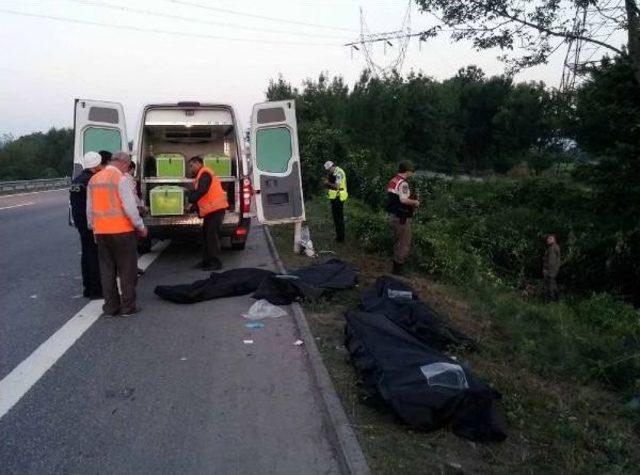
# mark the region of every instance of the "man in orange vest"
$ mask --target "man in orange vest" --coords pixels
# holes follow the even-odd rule
[[[115,316],[128,317],[140,311],[136,304],[137,262],[137,250],[136,233],[142,237],[146,237],[148,233],[137,208],[134,194],[126,177],[131,161],[131,155],[126,152],[119,152],[114,154],[106,167],[92,177],[88,184],[87,201],[87,215],[88,227],[93,229],[98,247],[100,273],[104,299],[103,311],[106,316]],[[120,278],[121,296],[118,290],[116,277]]]
[[[204,250],[202,263],[198,267],[206,271],[222,269],[222,264],[218,257],[220,248],[220,241],[219,237],[220,231],[228,204],[227,195],[222,187],[220,179],[212,170],[205,166],[202,157],[195,156],[190,159],[189,164],[191,173],[195,175],[194,190],[190,195],[187,210],[197,206],[199,215],[203,220],[203,232]]]

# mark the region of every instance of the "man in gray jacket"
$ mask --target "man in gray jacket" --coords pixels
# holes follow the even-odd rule
[[[136,305],[137,263],[137,246],[136,233],[141,237],[147,237],[147,230],[139,213],[134,193],[126,177],[131,161],[131,156],[126,152],[119,152],[114,154],[109,163],[104,169],[93,176],[89,182],[87,194],[87,224],[97,238],[101,283],[104,299],[103,311],[105,315],[127,317],[141,311]],[[120,280],[120,294],[116,280],[117,276]]]

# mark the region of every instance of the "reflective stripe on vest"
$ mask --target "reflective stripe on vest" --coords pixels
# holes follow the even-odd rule
[[[347,184],[347,180],[345,172],[340,167],[336,167],[334,171],[334,176],[339,173],[343,176],[339,186],[339,190],[329,189],[327,195],[328,199],[332,200],[339,196],[340,201],[346,201],[348,197]]]
[[[91,198],[94,234],[117,234],[134,231],[134,227],[124,210],[119,193],[119,184],[122,177],[122,172],[112,167],[108,167],[94,175],[89,182],[88,187],[88,192]]]
[[[211,179],[211,184],[207,192],[197,202],[200,217],[204,217],[209,214],[229,207],[226,193],[222,187],[220,180],[209,168],[203,166],[197,173],[194,185],[196,189],[198,188],[199,180],[205,173],[210,175]]]
[[[405,178],[398,174],[398,175],[394,176],[390,181],[387,188],[387,192],[389,192],[394,193],[399,195],[399,187],[402,182],[406,181]]]

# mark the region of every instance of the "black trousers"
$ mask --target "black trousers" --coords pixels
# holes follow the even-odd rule
[[[336,198],[331,200],[331,206],[337,242],[344,242],[345,238],[344,209],[344,202],[339,199],[340,198]]]
[[[101,280],[104,299],[103,312],[113,314],[120,310],[124,313],[134,310],[136,301],[137,267],[137,244],[135,232],[113,234],[97,234],[97,240]],[[120,285],[121,295],[118,291],[116,277],[120,277]]]
[[[210,265],[214,259],[217,259],[220,251],[220,231],[226,211],[223,209],[209,214],[204,217],[203,228],[203,242],[204,246],[203,259],[202,263],[205,265]]]
[[[78,228],[81,244],[81,265],[84,293],[85,296],[95,296],[101,294],[102,290],[99,266],[98,252],[98,248],[94,238],[93,232],[89,229],[85,227],[83,228]]]

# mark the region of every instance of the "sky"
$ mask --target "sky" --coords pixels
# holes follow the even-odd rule
[[[269,80],[280,75],[297,87],[307,78],[317,78],[321,71],[343,76],[350,85],[357,79],[366,64],[363,54],[342,45],[359,37],[361,4],[370,32],[394,31],[401,27],[408,2],[396,0],[167,0],[0,0],[0,134],[11,133],[14,137],[55,127],[71,127],[74,98],[110,100],[124,104],[129,138],[134,138],[143,105],[151,103],[194,100],[235,104],[240,117],[246,127],[253,103],[264,101]],[[410,42],[402,72],[421,71],[438,79],[450,78],[459,68],[472,64],[482,67],[487,74],[500,74],[505,66],[496,59],[500,51],[475,51],[466,43],[451,43],[446,36],[419,45],[417,39]],[[563,54],[557,54],[548,65],[527,70],[518,76],[518,80],[543,80],[554,87],[560,82]],[[427,15],[420,13],[414,2],[411,8],[411,29],[419,31],[435,24]],[[380,44],[373,49],[375,62],[385,65],[397,55],[397,45],[385,49]]]

